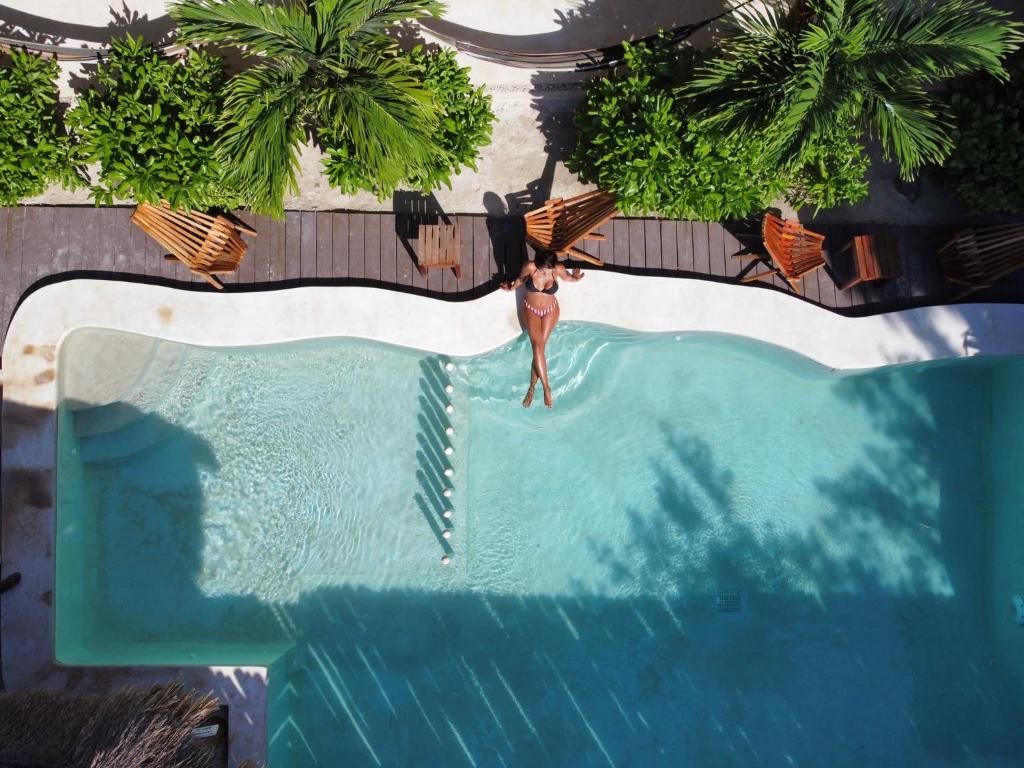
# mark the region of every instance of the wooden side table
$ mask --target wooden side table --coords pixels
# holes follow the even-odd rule
[[[427,268],[452,268],[457,279],[461,279],[460,249],[461,243],[460,229],[458,224],[434,224],[430,225],[420,225],[418,230],[419,250],[417,257],[417,267],[421,275],[426,275]]]
[[[887,233],[856,236],[843,248],[838,252],[837,256],[853,249],[853,276],[839,288],[844,291],[858,284],[896,278],[902,275],[902,268],[897,239],[894,235]]]

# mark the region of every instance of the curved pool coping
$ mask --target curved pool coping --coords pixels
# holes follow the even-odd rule
[[[1,622],[4,678],[10,688],[45,687],[101,692],[129,683],[152,682],[173,675],[198,688],[213,690],[229,704],[232,761],[243,757],[263,761],[265,745],[265,668],[65,668],[54,662],[52,613],[57,383],[57,364],[61,343],[72,330],[85,327],[111,329],[192,344],[216,346],[257,345],[309,338],[354,336],[455,356],[479,355],[520,335],[516,297],[499,291],[469,302],[450,303],[416,295],[366,287],[309,287],[249,293],[216,293],[112,281],[73,280],[44,286],[26,298],[12,320],[3,351],[3,445],[0,461],[3,508],[2,546],[4,574],[20,570],[22,585],[4,595]],[[1024,354],[1024,306],[1004,304],[925,307],[863,318],[848,318],[774,291],[749,291],[737,285],[590,271],[579,285],[566,285],[560,293],[562,320],[598,322],[641,332],[695,331],[729,333],[784,347],[834,369],[851,369],[986,354]]]
[[[5,398],[33,407],[52,407],[55,402],[55,353],[62,339],[75,328],[98,327],[206,346],[255,345],[321,337],[354,336],[455,356],[479,355],[520,335],[516,298],[500,290],[469,302],[442,302],[424,296],[368,287],[307,287],[248,293],[224,294],[104,280],[72,280],[45,286],[27,297],[12,319],[3,353]],[[581,283],[562,287],[561,321],[590,321],[643,332],[693,331],[729,333],[784,347],[832,369],[852,369],[982,354],[1024,354],[1024,305],[970,304],[925,307],[860,318],[846,317],[773,291],[753,291],[723,283],[590,271]]]

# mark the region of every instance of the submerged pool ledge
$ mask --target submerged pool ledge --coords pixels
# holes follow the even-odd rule
[[[220,346],[256,345],[319,337],[355,336],[451,355],[475,355],[497,347],[520,334],[516,297],[500,291],[466,303],[441,302],[427,297],[363,287],[314,287],[241,294],[219,294],[111,281],[75,280],[45,286],[28,297],[14,316],[3,351],[3,448],[0,461],[3,496],[3,575],[20,570],[23,584],[2,596],[3,674],[10,689],[40,686],[99,691],[133,682],[150,682],[180,672],[169,668],[67,668],[54,663],[53,641],[55,441],[59,348],[68,333],[82,327],[104,328],[192,344]],[[691,280],[634,276],[590,270],[585,280],[561,290],[562,320],[595,322],[640,331],[692,331],[730,333],[783,347],[834,369],[850,369],[985,354],[1024,354],[1024,306],[1000,304],[929,307],[864,318],[847,318],[774,291],[750,291],[738,286]],[[232,758],[265,759],[266,669],[195,667],[183,672],[186,683],[214,691],[231,706]],[[82,361],[106,377],[111,360]]]

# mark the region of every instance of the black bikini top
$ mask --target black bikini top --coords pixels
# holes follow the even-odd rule
[[[552,295],[556,293],[559,287],[557,280],[554,280],[551,285],[547,289],[541,290],[535,287],[532,276],[531,274],[525,282],[525,287],[528,292],[541,292],[548,295]]]

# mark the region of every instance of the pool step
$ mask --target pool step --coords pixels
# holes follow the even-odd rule
[[[90,407],[76,409],[73,413],[73,429],[76,437],[84,438],[118,431],[136,421],[144,418],[162,402],[173,388],[179,377],[189,348],[184,345],[167,342],[155,342],[147,358],[146,364],[139,372],[130,389],[114,401]]]
[[[156,415],[146,415],[114,431],[105,432],[81,438],[79,444],[82,463],[90,463],[123,459],[140,452],[162,440],[173,427],[163,419]]]

